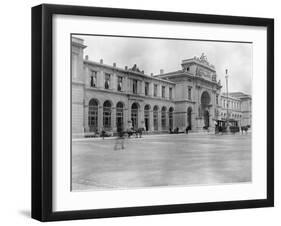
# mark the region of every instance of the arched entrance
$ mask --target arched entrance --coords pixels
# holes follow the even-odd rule
[[[173,116],[174,110],[171,106],[169,109],[169,129],[173,130]]]
[[[124,128],[124,121],[123,123],[124,119],[123,121],[124,115],[124,104],[122,102],[118,102],[116,106],[116,125],[118,131],[119,131],[118,129],[123,128],[124,130],[123,126]]]
[[[150,105],[145,105],[144,110],[144,115],[145,129],[147,132],[150,128]]]
[[[188,107],[187,112],[187,126],[191,131],[192,127],[192,108],[190,107]]]
[[[155,107],[154,105],[153,112],[153,121],[154,131],[157,131],[158,129],[158,109],[159,109],[157,105]]]
[[[90,132],[94,132],[98,131],[98,101],[96,99],[92,99],[89,101],[88,114],[88,122],[89,130]]]
[[[167,109],[164,105],[161,110],[161,122],[162,130],[166,130],[166,113]]]
[[[201,96],[201,104],[204,120],[204,127],[208,128],[210,126],[210,122],[209,117],[210,117],[209,113],[209,109],[211,101],[211,99],[209,93],[206,91],[204,91]]]
[[[206,110],[204,112],[204,126],[208,128],[209,126],[209,121],[210,123],[209,116],[209,112],[210,111]]]
[[[104,102],[103,107],[103,127],[106,129],[111,129],[111,117],[112,105],[110,101],[108,100]]]
[[[137,103],[133,103],[131,109],[131,114],[132,126],[134,130],[138,129],[138,121],[139,113],[138,115],[139,108],[139,104]]]

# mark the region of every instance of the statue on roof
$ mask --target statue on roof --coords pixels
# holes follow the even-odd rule
[[[131,69],[132,71],[141,72],[135,63],[134,65]]]
[[[199,59],[200,61],[204,63],[209,64],[206,56],[203,52]]]

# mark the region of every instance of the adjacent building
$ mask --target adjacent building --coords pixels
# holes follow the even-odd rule
[[[220,119],[223,121],[227,120],[227,112],[228,114],[228,119],[232,125],[239,126],[250,126],[251,128],[251,117],[252,119],[251,111],[252,105],[251,107],[252,101],[251,96],[243,93],[241,92],[230,92],[229,94],[223,93],[220,98],[221,100]],[[228,101],[228,108],[227,105],[227,99]]]
[[[143,128],[149,133],[167,132],[176,128],[183,132],[187,127],[193,131],[199,131],[205,128],[214,129],[217,120],[227,120],[226,113],[234,124],[239,126],[244,125],[251,125],[251,96],[238,92],[237,93],[221,94],[222,85],[217,79],[215,67],[208,62],[204,54],[199,58],[195,57],[181,61],[181,68],[177,71],[166,73],[161,69],[158,75],[147,74],[138,68],[136,64],[131,67],[120,68],[114,63],[111,65],[105,64],[102,59],[98,62],[91,61],[88,56],[84,56],[83,51],[86,47],[82,39],[72,37],[72,132],[74,136],[79,136],[98,131],[105,130],[116,132],[118,127],[129,128]]]

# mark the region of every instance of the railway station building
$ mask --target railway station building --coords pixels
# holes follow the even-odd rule
[[[105,63],[102,59],[98,61],[92,61],[88,56],[84,56],[84,49],[87,48],[82,39],[72,37],[71,55],[72,97],[72,132],[73,136],[84,136],[88,133],[106,131],[116,132],[118,127],[138,129],[136,128],[143,128],[148,133],[161,133],[168,132],[177,128],[181,131],[185,131],[188,126],[191,131],[200,131],[207,127],[210,131],[214,130],[215,126],[217,120],[226,120],[228,112],[228,119],[236,125],[241,126],[251,125],[251,96],[240,92],[226,94],[221,92],[222,86],[220,81],[217,81],[217,74],[214,66],[209,63],[206,56],[196,57],[182,60],[179,64],[179,70],[166,73],[161,69],[157,75],[147,74],[138,67],[137,64],[121,68],[115,63],[109,64]]]

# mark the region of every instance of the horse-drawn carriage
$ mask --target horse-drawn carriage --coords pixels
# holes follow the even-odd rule
[[[216,120],[215,131],[216,134],[222,133],[220,134],[226,133],[228,132],[227,127],[227,121],[221,120]],[[229,132],[233,133],[234,134],[241,131],[240,130],[240,129],[237,123],[237,121],[229,121]]]
[[[134,135],[135,135],[136,138],[141,138],[142,135],[144,131],[144,128],[139,128],[137,129],[127,129],[125,132],[124,130],[124,134],[127,134],[128,138],[129,138]]]

